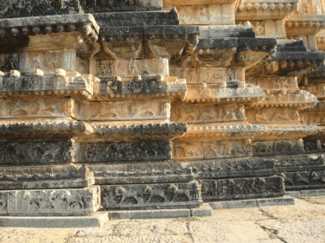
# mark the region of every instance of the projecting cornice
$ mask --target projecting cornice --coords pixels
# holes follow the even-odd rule
[[[299,4],[299,0],[244,0],[239,6],[237,10],[236,16],[236,20],[242,20],[240,21],[249,20],[247,21],[254,20],[273,20],[284,19],[289,16],[295,11],[298,10]]]
[[[287,36],[290,37],[306,35],[314,35],[318,32],[323,28],[325,28],[325,16],[323,15],[293,15],[287,20],[285,24]]]

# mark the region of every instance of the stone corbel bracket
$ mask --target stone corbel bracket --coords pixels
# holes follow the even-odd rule
[[[112,27],[109,28],[105,27],[101,28],[100,36],[100,40],[103,45],[104,51],[109,55],[111,59],[124,59],[129,60],[137,58],[143,59],[146,58],[154,58],[159,57],[166,58],[170,60],[178,61],[187,56],[192,54],[195,47],[198,43],[199,27],[193,26],[182,26],[174,25],[172,26],[164,26],[132,27],[128,26]]]
[[[78,141],[117,141],[142,140],[140,141],[148,140],[152,140],[156,141],[163,140],[170,140],[179,137],[183,136],[187,131],[187,123],[164,123],[130,124],[124,124],[120,122],[118,126],[117,123],[105,122],[97,123],[89,123],[93,131],[93,133],[87,136],[81,137]]]
[[[28,167],[28,169],[20,167],[4,167],[0,168],[0,189],[4,190],[7,189],[39,189],[62,188],[84,188],[94,184],[95,183],[94,174],[89,169],[87,165],[79,166],[81,165],[75,165],[70,164],[66,165],[58,165],[32,166]]]
[[[303,80],[304,81],[300,83],[300,87],[303,87],[304,89],[308,89],[310,85],[324,85],[325,83],[325,67],[319,67],[321,68],[317,68],[314,72],[308,74]],[[318,95],[316,96],[320,97]],[[317,93],[319,94],[321,93]]]
[[[265,61],[263,73],[265,74],[285,76],[298,76],[302,74],[305,74],[319,67],[324,66],[325,53],[319,52],[289,52],[279,52]]]
[[[56,69],[55,76],[44,76],[44,72],[39,69],[34,69],[32,76],[21,76],[20,72],[16,70],[12,70],[8,73],[0,72],[0,93],[3,97],[27,95],[52,95],[63,96],[67,95],[76,96],[81,95],[91,100],[95,98],[93,97],[98,94],[99,86],[99,79],[90,75],[81,75],[76,72],[71,74],[62,69]]]
[[[262,89],[258,86],[251,84],[247,84],[243,81],[238,81],[237,87],[233,88],[231,87],[227,87],[227,82],[223,81],[219,87],[215,87],[211,85],[204,84],[199,86],[195,85],[188,85],[189,90],[185,100],[187,102],[205,102],[228,103],[241,102],[248,103],[253,103],[261,100],[266,96]]]
[[[301,109],[303,109],[316,105],[317,101],[317,97],[304,90],[300,90],[295,92],[286,92],[284,89],[283,91],[273,92],[272,93],[268,92],[266,97],[262,100],[252,105],[252,106],[261,107],[293,107]]]
[[[260,20],[279,19],[283,19],[291,15],[293,12],[298,10],[299,6],[299,0],[287,0],[283,1],[269,0],[246,0],[241,3],[238,8],[236,14],[236,20]]]
[[[323,15],[303,15],[305,16],[294,15],[289,18],[285,23],[286,33],[288,37],[292,37],[306,35],[314,35],[322,29],[325,28],[325,16]]]
[[[196,139],[200,138],[201,139],[213,138],[215,140],[231,139],[235,136],[242,139],[248,138],[252,138],[256,136],[265,134],[268,130],[266,125],[262,125],[254,124],[255,125],[247,124],[231,125],[209,124],[205,125],[195,124],[188,124],[188,132],[182,137],[174,139],[176,141]]]
[[[59,49],[68,48],[77,49],[77,55],[82,56],[92,55],[93,52],[96,52],[94,42],[98,41],[99,27],[91,14],[76,14],[74,15],[45,16],[24,18],[0,19],[0,43],[5,46],[8,45],[12,51],[13,47],[17,49],[28,49],[32,51],[42,49],[49,49],[48,40],[44,41],[41,36],[52,35],[50,48]]]
[[[244,37],[236,38],[228,37],[230,38],[210,39],[201,39],[195,51],[193,60],[188,60],[183,65],[190,67],[194,65],[202,66],[221,67],[230,67],[236,65],[242,66],[248,68],[256,64],[269,56],[275,52],[277,42],[275,38],[252,38],[256,36],[253,31],[252,33],[254,36],[250,37]]]
[[[164,98],[166,97],[182,99],[183,101],[187,93],[187,87],[185,78],[180,80],[175,77],[166,77],[159,75],[152,77],[147,77],[136,75],[133,80],[129,80],[123,81],[120,77],[116,76],[111,80],[105,80],[100,83],[100,91],[99,98],[105,100],[111,101],[112,100],[123,100],[131,98],[129,97],[140,99],[147,99],[148,97],[155,98]]]
[[[319,67],[324,67],[325,53],[321,52],[316,52],[308,51],[304,45],[303,39],[299,41],[283,41],[278,44],[276,53],[272,55],[252,68],[246,71],[247,76],[269,75],[286,76],[298,76],[302,74],[305,74]]]
[[[257,64],[276,52],[277,39],[273,38],[239,38],[239,42],[238,51],[236,58],[236,65],[242,66],[246,68],[247,69],[249,69],[253,67]]]

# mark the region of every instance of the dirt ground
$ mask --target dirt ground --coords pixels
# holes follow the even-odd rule
[[[179,219],[135,220],[112,220],[108,222],[101,228],[40,229],[26,228],[0,228],[0,242],[3,243],[54,242],[79,243],[83,242],[88,243],[99,243],[104,242],[115,243],[119,242],[124,243],[136,243],[141,242],[152,243],[156,242],[163,243],[183,243],[238,242],[244,243],[252,242],[279,243],[283,242],[294,243],[306,242],[315,243],[325,243],[325,197],[314,197],[312,198],[306,198],[296,199],[296,205],[292,206],[282,206],[236,209],[222,209],[214,210],[213,217],[201,218],[194,217]]]

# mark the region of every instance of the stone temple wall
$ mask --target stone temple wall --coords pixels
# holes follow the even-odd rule
[[[267,198],[283,196],[286,191],[325,188],[325,70],[324,66],[325,54],[325,4],[323,0],[93,0],[24,0],[9,0],[0,2],[0,215],[27,216],[74,216],[91,215],[100,210],[122,210],[163,208],[198,208],[203,202],[255,198]]]

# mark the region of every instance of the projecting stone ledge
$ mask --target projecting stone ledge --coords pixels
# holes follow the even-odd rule
[[[96,22],[94,18],[91,14],[77,14],[73,15],[62,15],[48,16],[32,17],[24,18],[0,19],[0,36],[4,37],[8,35],[17,36],[21,34],[24,35],[43,34],[67,32],[71,32],[76,31],[81,32],[92,37],[97,39],[99,31],[99,27]]]
[[[49,74],[55,74],[50,76],[48,75],[44,76],[44,72],[39,69],[34,69],[32,75],[21,76],[21,73],[17,70],[12,70],[8,73],[0,72],[0,95],[4,97],[20,96],[24,95],[31,96],[42,96],[46,95],[59,96],[65,96],[69,95],[74,96],[81,95],[91,99],[93,95],[97,94],[99,90],[99,79],[90,75],[81,75],[77,72],[67,72],[63,69],[58,69],[46,72]],[[27,74],[28,67],[23,68]]]
[[[253,199],[240,200],[226,201],[210,202],[209,205],[210,205],[212,209],[233,208],[240,208],[259,207],[272,206],[291,205],[295,205],[295,199],[289,196],[284,196],[282,197],[269,198]]]
[[[207,204],[202,204],[201,206],[197,208],[187,209],[164,209],[142,210],[136,210],[122,211],[118,210],[112,211],[108,211],[108,215],[109,219],[146,219],[169,218],[175,218],[192,217],[190,216],[197,217],[207,217],[212,216],[212,211],[211,207]]]
[[[0,170],[0,190],[25,189],[36,189],[71,188],[84,188],[94,184],[95,180],[92,172],[91,173],[86,165],[81,166],[71,165],[60,165],[34,166],[1,167]]]
[[[91,216],[76,216],[70,217],[66,216],[48,217],[37,217],[33,216],[27,217],[3,216],[0,216],[0,227],[12,227],[35,228],[78,228],[85,227],[90,228],[101,227],[104,223],[108,221],[107,212],[98,212]]]

